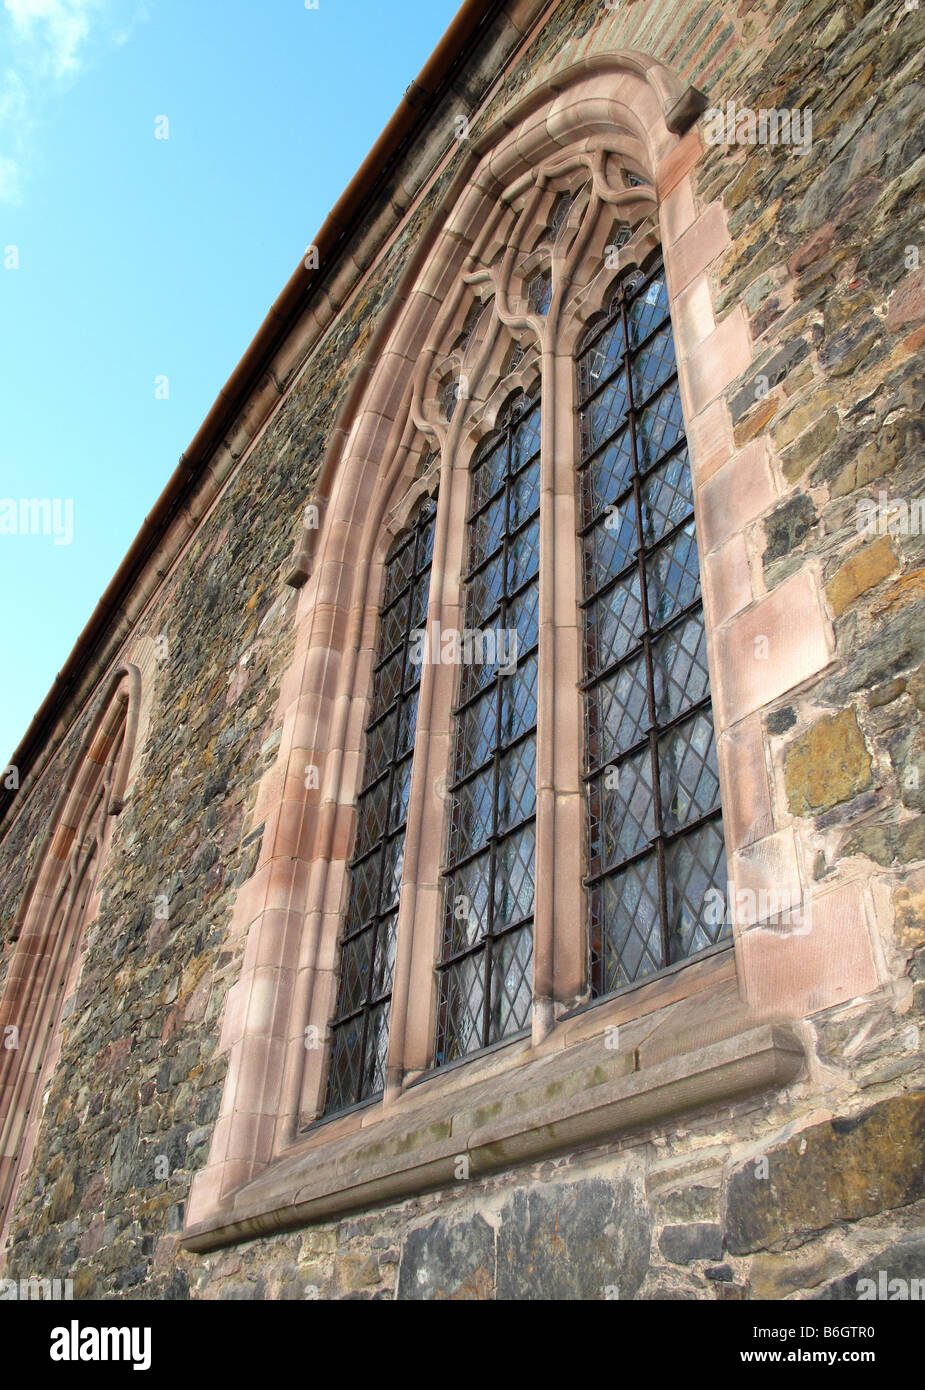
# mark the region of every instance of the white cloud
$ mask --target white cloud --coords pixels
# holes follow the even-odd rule
[[[92,23],[103,9],[104,0],[4,0],[4,7],[10,13],[15,34],[32,48],[34,58],[39,66],[57,78],[75,74],[80,67],[79,54],[90,33]]]
[[[26,84],[16,70],[8,67],[0,77],[0,202],[20,203],[22,194],[23,172],[22,167],[30,141],[34,123],[29,110],[29,98]]]
[[[0,77],[0,202],[20,203],[27,169],[30,164],[44,98],[54,90],[68,87],[85,68],[94,41],[124,44],[137,22],[148,17],[142,0],[62,0],[4,0],[0,16],[0,35],[10,63]]]

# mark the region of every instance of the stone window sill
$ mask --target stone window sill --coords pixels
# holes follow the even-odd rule
[[[332,1134],[328,1126],[304,1135],[265,1171],[217,1205],[206,1218],[184,1231],[183,1244],[195,1252],[322,1220],[450,1185],[458,1180],[458,1159],[467,1158],[469,1179],[585,1145],[607,1142],[630,1131],[640,1131],[680,1114],[790,1084],[800,1072],[805,1058],[800,1042],[787,1027],[750,1017],[738,998],[735,982],[714,968],[711,981],[696,994],[623,1022],[617,999],[570,1022],[595,1029],[588,1037],[563,1023],[536,1049],[525,1039],[486,1060],[476,1075],[461,1069],[452,1080],[435,1076],[405,1091],[397,1100],[353,1119],[352,1129]]]

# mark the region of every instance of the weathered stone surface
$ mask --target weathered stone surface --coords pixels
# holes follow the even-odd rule
[[[921,810],[925,809],[925,727],[919,725],[902,728],[889,739],[889,749],[896,775],[900,799],[906,807]]]
[[[775,445],[780,451],[797,439],[805,429],[819,421],[826,411],[837,399],[837,392],[832,388],[815,389],[807,401],[796,406],[780,419],[775,427],[773,436]],[[828,431],[829,438],[834,437],[834,431]],[[837,415],[831,423],[837,424]]]
[[[677,1187],[674,1191],[666,1190],[651,1194],[650,1199],[655,1217],[666,1222],[711,1220],[719,1215],[720,1186],[709,1186],[696,1182]]]
[[[836,618],[861,595],[879,583],[897,569],[897,559],[889,537],[881,537],[853,556],[838,569],[826,585],[826,593]]]
[[[729,1252],[738,1255],[767,1248],[778,1241],[823,1230],[836,1221],[850,1221],[914,1202],[925,1196],[925,1092],[917,1091],[885,1101],[859,1114],[812,1126],[767,1153],[768,1177],[762,1177],[763,1167],[753,1161],[736,1169],[729,1178],[726,1219],[726,1239]]]
[[[787,751],[785,766],[786,788],[790,807],[794,815],[805,816],[825,810],[856,795],[871,784],[871,766],[854,710],[848,709],[834,716],[820,719],[794,741]]]
[[[577,1183],[547,1184],[518,1192],[504,1209],[498,1237],[497,1292],[498,1299],[535,1300],[605,1299],[607,1286],[616,1286],[621,1302],[635,1297],[647,1273],[651,1241],[650,1218],[642,1196],[630,1181],[589,1178]]]
[[[867,1260],[850,1274],[833,1282],[813,1297],[818,1301],[907,1301],[911,1298],[925,1299],[925,1235],[915,1234],[887,1245],[881,1252]]]
[[[907,683],[908,691],[919,711],[925,711],[925,667],[919,667],[909,675]]]
[[[799,1252],[777,1255],[762,1253],[756,1255],[749,1268],[750,1298],[761,1300],[780,1300],[795,1292],[815,1288],[824,1280],[844,1268],[844,1262],[832,1251],[820,1250],[805,1257]]]
[[[343,1296],[366,1290],[378,1284],[381,1278],[378,1261],[370,1254],[359,1252],[341,1255],[335,1262],[334,1271],[337,1291]]]
[[[792,339],[769,358],[759,358],[752,369],[750,379],[730,401],[730,410],[734,424],[764,395],[780,383],[794,367],[806,357],[810,350],[810,344],[799,337]]]
[[[770,734],[780,736],[796,723],[796,715],[792,707],[788,706],[772,712],[767,719],[767,727]]]
[[[787,448],[782,451],[781,464],[785,477],[792,482],[796,481],[806,470],[835,440],[839,425],[837,413],[831,409],[826,414],[812,424]]]
[[[868,699],[868,705],[871,710],[887,706],[897,700],[906,691],[906,682],[904,678],[898,677],[870,691]]]
[[[778,408],[779,402],[777,396],[770,396],[762,400],[742,417],[734,427],[734,440],[737,448],[741,448],[752,439],[761,434],[770,420],[774,418]]]
[[[874,629],[848,660],[843,671],[836,672],[823,683],[820,692],[821,699],[836,705],[846,703],[853,693],[877,686],[914,666],[920,666],[925,656],[925,603],[905,613],[903,624],[881,624]]]
[[[659,1238],[659,1249],[662,1255],[671,1262],[680,1265],[688,1264],[695,1260],[712,1260],[721,1259],[723,1252],[722,1227],[713,1223],[693,1223],[689,1225],[666,1226],[661,1232]]]
[[[866,856],[884,867],[897,863],[910,864],[925,858],[925,817],[917,816],[915,818],[896,823],[867,827],[846,839],[841,851],[846,856],[857,854]]]
[[[898,941],[905,948],[914,948],[925,944],[925,887],[903,884],[897,888],[894,896],[895,928]]]
[[[807,496],[798,494],[774,510],[764,522],[767,546],[763,556],[763,563],[766,569],[774,561],[788,554],[803,543],[818,518],[811,499]]]
[[[402,1249],[397,1294],[399,1300],[482,1300],[493,1298],[495,1283],[495,1231],[479,1214],[466,1221],[439,1219],[408,1234]]]
[[[925,567],[905,574],[893,581],[879,597],[873,602],[871,611],[875,616],[895,614],[897,609],[925,597]]]

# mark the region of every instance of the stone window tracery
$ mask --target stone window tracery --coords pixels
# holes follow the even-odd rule
[[[535,1028],[542,994],[578,1002],[607,995],[723,941],[724,927],[703,920],[705,889],[723,883],[725,866],[692,498],[666,282],[659,260],[652,185],[605,150],[577,150],[553,179],[543,172],[486,221],[416,373],[413,425],[439,458],[445,488],[433,520],[461,505],[463,525],[440,552],[461,628],[483,642],[511,627],[520,643],[512,671],[471,659],[462,644],[452,683],[421,671],[421,696],[437,702],[446,731],[446,804],[412,807],[426,839],[441,822],[440,909],[427,966],[419,925],[398,913],[398,878],[389,897],[390,988],[395,957],[394,933],[410,935],[411,976],[395,988],[434,991],[432,1034],[421,1060],[432,1070]],[[364,775],[346,917],[325,1114],[333,1113],[386,1090],[391,1055],[393,1076],[408,1070],[400,1038],[387,1036],[388,996],[372,996],[374,968],[358,969],[354,957],[373,960],[371,888],[363,922],[354,921],[375,805]],[[568,984],[534,956],[536,888],[548,922],[552,914],[537,872],[537,735],[545,708],[548,731],[564,719],[584,720],[584,741],[573,779],[587,815],[554,828],[584,845],[568,898],[576,916],[550,929],[582,938],[585,963]],[[572,455],[553,456],[543,438],[539,405],[544,347],[573,374],[578,360],[577,431]],[[551,592],[572,593],[584,632],[584,651],[570,679],[546,598],[550,646],[540,649],[542,555],[546,554]],[[572,505],[580,554],[551,541],[553,510]],[[449,610],[419,613],[428,647],[446,631]],[[374,693],[369,728],[384,717]],[[394,621],[388,598],[381,623]]]

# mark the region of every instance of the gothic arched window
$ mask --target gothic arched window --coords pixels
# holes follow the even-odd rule
[[[590,988],[594,996],[605,995],[715,944],[726,928],[707,919],[708,889],[725,890],[725,858],[691,479],[664,271],[659,260],[646,271],[623,276],[605,319],[587,334],[579,351],[581,537],[586,681]]]
[[[578,171],[566,187],[544,186],[512,211],[510,263],[494,276],[496,293],[482,308],[463,287],[445,309],[444,356],[436,353],[416,427],[430,438],[445,486],[413,516],[388,553],[338,973],[325,1111],[329,1116],[385,1092],[388,1078],[408,1071],[407,1019],[413,1012],[423,1071],[432,1071],[535,1029],[538,1008],[546,1007],[544,1029],[559,1009],[605,997],[719,945],[729,933],[723,913],[710,913],[710,889],[725,890],[725,854],[691,478],[667,289],[646,184],[619,182],[612,196],[628,220]],[[573,454],[542,441],[540,397],[544,380],[559,383],[554,415],[569,412],[577,361],[577,424]],[[440,896],[439,920],[428,938],[420,924],[419,891]],[[430,864],[406,862],[406,821],[431,848]],[[427,768],[409,812],[415,747]],[[421,799],[435,771],[446,786],[440,802]],[[538,761],[545,756],[546,811],[538,805]],[[428,993],[433,996],[430,1044],[420,1034]],[[583,739],[563,740],[563,724],[583,720]],[[393,984],[400,1002],[398,1036],[390,1038]],[[430,712],[424,730],[415,731],[419,694]],[[561,522],[570,515],[579,540],[566,545]],[[410,908],[400,906],[403,873],[411,879]],[[614,227],[632,224],[630,240],[610,241]],[[575,750],[573,769],[563,763],[564,744]],[[531,332],[513,338],[520,314]],[[426,670],[451,664],[452,678]]]
[[[326,763],[318,792],[283,805],[234,908],[254,963],[269,954],[278,988],[270,1017],[250,1003],[267,997],[266,968],[245,968],[230,997],[221,1039],[232,1060],[222,1126],[193,1195],[191,1223],[233,1224],[226,1202],[252,1181],[254,1212],[267,1210],[259,1169],[300,1146],[323,1169],[292,1197],[300,1209],[347,1209],[341,1168],[328,1167],[349,1151],[371,1183],[387,1168],[390,1194],[442,1182],[447,1153],[459,1154],[456,1098],[501,1074],[517,1100],[474,1135],[489,1165],[511,1138],[528,1081],[557,1051],[588,1048],[617,1021],[646,1019],[666,996],[713,1001],[735,971],[725,913],[709,910],[726,890],[723,829],[707,660],[719,655],[705,626],[695,520],[708,479],[690,473],[661,245],[664,234],[691,429],[736,373],[703,366],[715,326],[706,277],[674,249],[696,217],[694,195],[666,114],[682,97],[659,66],[613,56],[619,94],[603,68],[533,93],[479,139],[476,167],[458,170],[441,206],[441,219],[395,292],[331,439],[313,492],[320,524],[304,533],[291,573],[299,587],[297,660],[281,694],[283,784],[310,751]],[[526,1121],[518,1153],[552,1152],[559,1140]],[[705,575],[709,618],[720,619],[712,548]],[[609,1086],[631,1059],[615,1048],[602,1059]],[[414,1131],[425,1094],[440,1118]],[[598,1134],[603,1115],[590,1107],[580,1133]],[[681,979],[656,983],[655,977],[700,958]],[[268,772],[261,806],[279,797]],[[364,1140],[381,1123],[386,1147]],[[253,1115],[279,1118],[253,1131]],[[569,1126],[581,1104],[569,1095]]]

